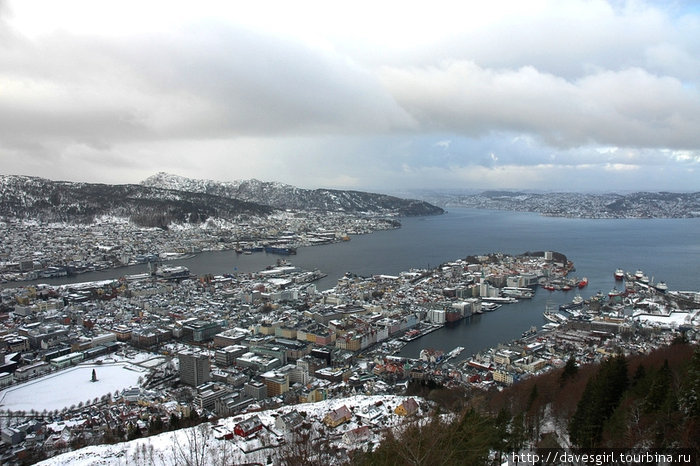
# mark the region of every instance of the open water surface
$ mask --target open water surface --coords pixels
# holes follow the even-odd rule
[[[700,290],[700,219],[580,219],[545,217],[532,213],[527,213],[453,208],[445,215],[402,219],[402,228],[354,237],[348,242],[299,249],[297,255],[287,258],[295,265],[308,270],[318,268],[329,276],[316,283],[320,291],[333,287],[339,277],[348,272],[366,276],[376,274],[395,274],[413,268],[433,267],[445,262],[468,256],[498,252],[518,254],[528,251],[551,250],[561,252],[574,262],[577,276],[589,278],[589,286],[580,292],[585,299],[599,291],[606,293],[615,285],[612,272],[618,267],[628,271],[642,270],[657,281],[665,281],[672,290]],[[534,298],[502,307],[497,311],[470,318],[453,327],[446,327],[408,344],[400,355],[416,358],[422,348],[431,347],[448,351],[457,346],[465,346],[464,357],[494,345],[517,338],[532,325],[541,326],[544,322],[542,315],[547,300],[558,305],[572,300],[576,292],[549,292],[539,288]],[[239,255],[231,251],[203,253],[189,259],[173,261],[171,265],[185,265],[195,274],[216,274],[260,271],[282,256],[263,253]],[[146,266],[133,266],[61,279],[41,280],[53,284],[106,279],[146,271]]]

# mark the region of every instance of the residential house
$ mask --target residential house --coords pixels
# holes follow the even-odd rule
[[[304,419],[298,411],[294,410],[287,413],[277,417],[275,421],[275,428],[281,431],[288,432],[294,431],[301,426],[304,421]]]
[[[417,403],[414,398],[409,398],[404,400],[400,405],[396,407],[394,411],[397,415],[406,417],[407,416],[411,416],[417,412],[419,407]]]
[[[352,419],[352,414],[346,405],[341,406],[341,407],[329,412],[323,419],[323,423],[330,427],[334,428]]]
[[[262,430],[263,425],[259,417],[256,415],[239,423],[234,426],[234,433],[241,437],[247,437],[258,431]]]

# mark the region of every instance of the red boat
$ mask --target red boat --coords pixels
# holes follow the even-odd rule
[[[615,280],[620,281],[622,281],[624,277],[624,271],[621,269],[617,269],[614,274]]]
[[[588,284],[588,280],[585,276],[578,284],[578,288],[583,288],[587,286]]]

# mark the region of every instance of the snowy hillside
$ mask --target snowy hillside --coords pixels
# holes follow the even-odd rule
[[[53,457],[37,464],[46,466],[73,465],[80,466],[103,465],[165,465],[191,464],[214,465],[256,463],[267,464],[269,459],[278,465],[280,458],[288,454],[299,454],[298,434],[287,432],[275,422],[280,416],[296,410],[304,420],[297,432],[310,433],[304,453],[311,455],[330,455],[325,459],[331,462],[334,454],[347,459],[347,451],[366,447],[371,443],[377,444],[381,439],[385,428],[394,428],[417,417],[403,417],[394,413],[395,408],[409,398],[387,395],[383,396],[358,396],[283,407],[278,409],[246,414],[220,420],[213,425],[208,423],[196,427],[169,432],[150,437],[112,445],[91,446]],[[346,406],[352,415],[352,419],[334,428],[323,425],[323,419],[329,412]],[[262,429],[246,438],[233,434],[236,425],[255,416],[261,421]],[[427,413],[427,402],[417,398],[419,409],[417,415],[422,416]],[[329,442],[324,448],[319,448],[319,442]]]
[[[160,226],[172,223],[200,223],[211,217],[226,219],[233,219],[240,215],[266,215],[275,210],[270,207],[224,197],[203,193],[180,191],[137,185],[113,185],[56,181],[35,177],[8,175],[0,175],[0,217],[36,219],[55,222],[84,223],[104,215],[126,218],[145,226]]]
[[[259,181],[255,179],[226,182],[193,179],[160,172],[144,180],[142,185],[151,187],[208,194],[267,205],[282,209],[385,213],[405,216],[442,214],[444,210],[423,201],[402,199],[392,196],[355,191],[324,189],[307,190],[280,183]]]

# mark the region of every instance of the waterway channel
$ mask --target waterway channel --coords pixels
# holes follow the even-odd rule
[[[700,219],[580,219],[544,217],[540,214],[453,208],[446,215],[402,219],[402,228],[353,237],[347,242],[298,249],[298,255],[287,257],[294,265],[310,270],[318,268],[329,276],[316,283],[319,291],[333,287],[340,276],[347,272],[363,275],[394,274],[413,268],[433,267],[453,259],[492,252],[518,254],[528,251],[552,250],[561,252],[574,262],[577,276],[589,278],[589,285],[580,294],[585,298],[599,291],[606,293],[614,286],[613,272],[618,267],[628,270],[640,269],[658,281],[664,280],[672,290],[700,290]],[[465,346],[464,357],[501,342],[517,338],[532,325],[543,324],[542,312],[547,301],[559,304],[571,301],[576,293],[552,292],[539,289],[533,299],[505,306],[494,312],[472,317],[453,327],[444,328],[408,344],[400,354],[415,358],[422,348],[431,347],[448,351],[457,346]],[[185,265],[195,274],[214,274],[255,272],[275,263],[281,256],[263,253],[243,255],[230,251],[202,253],[188,259],[173,261],[172,265]],[[41,281],[53,284],[107,279],[146,271],[146,266],[139,265],[63,278]]]

